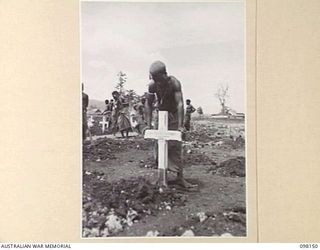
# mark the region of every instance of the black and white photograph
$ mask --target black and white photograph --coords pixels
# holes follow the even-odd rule
[[[244,1],[185,2],[132,2],[82,1],[80,13],[81,55],[82,121],[82,187],[81,232],[82,238],[128,237],[222,237],[228,238],[247,237],[248,231],[246,161],[246,129],[245,5]]]

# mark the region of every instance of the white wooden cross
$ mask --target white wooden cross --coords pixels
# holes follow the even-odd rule
[[[105,116],[104,115],[102,121],[99,122],[99,124],[102,124],[102,133],[104,133],[106,127],[107,129],[108,127],[109,122],[107,121]]]
[[[157,139],[158,141],[158,160],[159,178],[161,183],[162,181],[162,185],[167,186],[166,175],[166,171],[168,168],[168,141],[170,140],[174,140],[181,141],[182,139],[181,132],[172,130],[168,130],[168,112],[166,111],[159,111],[158,114],[158,130],[149,130],[149,129],[145,131],[145,138]]]
[[[88,127],[90,128],[94,125],[94,121],[93,116],[90,116],[90,119],[88,121]]]

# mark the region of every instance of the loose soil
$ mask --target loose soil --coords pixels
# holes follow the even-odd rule
[[[186,140],[183,144],[184,152],[184,176],[190,182],[199,186],[191,190],[185,190],[176,184],[174,174],[168,173],[169,188],[165,188],[157,186],[158,173],[153,155],[153,141],[137,136],[128,139],[110,138],[101,138],[91,142],[86,142],[83,146],[83,217],[82,221],[83,231],[83,237],[152,236],[203,236],[222,237],[245,236],[246,232],[245,151],[245,139],[242,132],[244,127],[243,121],[220,121],[208,119],[193,122],[193,131],[186,133]],[[231,128],[239,133],[230,132]]]

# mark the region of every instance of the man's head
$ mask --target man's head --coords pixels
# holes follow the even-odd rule
[[[146,101],[146,98],[144,96],[141,100],[141,103],[144,105]]]
[[[111,98],[110,103],[113,103],[115,101],[112,99]]]
[[[187,105],[190,105],[191,101],[190,99],[187,99],[186,102]]]
[[[109,104],[109,100],[107,98],[105,101],[106,106],[107,105]]]
[[[154,80],[155,82],[159,82],[160,84],[166,82],[167,78],[167,76],[166,67],[164,63],[160,61],[155,61],[157,62],[152,63],[149,70],[150,76],[150,78]]]
[[[119,100],[118,99],[120,95],[118,91],[114,91],[113,90],[112,95],[115,100]]]

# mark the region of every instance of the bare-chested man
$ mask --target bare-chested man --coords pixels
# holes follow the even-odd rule
[[[108,99],[105,100],[106,107],[102,114],[103,115],[105,115],[106,119],[106,120],[108,123],[108,129],[110,129],[111,125],[111,114],[112,110],[111,109],[111,105]]]
[[[192,100],[188,99],[186,101],[187,108],[186,106],[185,120],[185,124],[184,125],[186,130],[190,132],[191,114],[195,112],[197,110],[191,105],[191,101]]]
[[[145,108],[148,127],[151,128],[153,107],[160,111],[168,111],[169,121],[169,130],[179,130],[184,133],[183,121],[184,123],[184,111],[183,96],[180,82],[175,77],[167,75],[165,63],[156,60],[150,67],[150,77],[152,80],[149,86],[146,104]],[[182,186],[187,188],[194,187],[183,178],[182,146],[182,142],[176,141],[168,141],[168,170],[177,173],[177,183]],[[157,120],[156,118],[155,126],[157,127]]]

